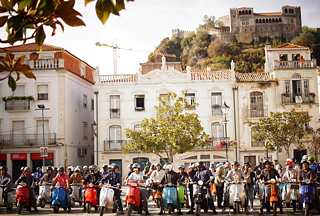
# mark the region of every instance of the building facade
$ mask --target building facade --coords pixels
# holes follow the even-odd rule
[[[94,69],[88,64],[62,48],[49,45],[43,45],[43,51],[39,52],[38,46],[34,43],[21,46],[14,46],[1,49],[0,55],[5,56],[4,51],[9,51],[13,54],[16,61],[21,55],[25,55],[24,64],[28,64],[31,68],[36,77],[36,80],[27,78],[22,75],[17,83],[17,87],[14,92],[9,88],[6,80],[0,82],[0,95],[2,99],[0,103],[1,114],[0,119],[0,161],[1,165],[7,165],[15,180],[18,177],[21,166],[30,166],[34,171],[36,167],[42,167],[42,159],[40,156],[40,147],[44,146],[48,148],[48,157],[46,157],[46,166],[59,166],[93,164],[93,133],[91,129],[91,124],[93,123],[94,111],[93,101],[94,97],[92,85]],[[42,110],[39,106],[44,105],[43,116]]]

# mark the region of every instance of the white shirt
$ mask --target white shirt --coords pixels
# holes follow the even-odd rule
[[[144,176],[142,172],[139,172],[139,174],[137,174],[134,172],[132,173],[131,173],[129,177],[129,181],[132,181],[139,182],[140,185],[144,187],[145,187],[145,183],[141,183],[138,181],[143,180],[143,176]]]
[[[165,174],[165,171],[163,170],[157,171],[159,170],[154,170],[151,175],[150,178],[151,181],[159,181],[159,183]]]

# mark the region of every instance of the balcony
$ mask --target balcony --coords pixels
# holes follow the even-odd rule
[[[310,69],[317,68],[317,64],[316,59],[312,59],[314,60],[296,61],[279,61],[275,60],[273,64],[273,69],[275,70],[280,69],[284,70],[289,69],[302,69],[302,68],[306,69],[306,68]]]
[[[127,144],[127,140],[106,140],[104,143],[104,150],[105,152],[109,150],[115,151],[119,150],[122,151],[121,146],[122,148],[122,146]]]
[[[257,107],[249,107],[248,109],[248,113],[247,117],[250,118],[255,118],[268,117],[268,107],[266,106],[261,106]]]
[[[111,109],[110,110],[110,119],[120,119],[120,108],[113,108]]]
[[[37,70],[46,70],[51,69],[64,68],[64,59],[62,58],[52,58],[50,59],[36,59],[28,60],[26,64],[27,64],[32,68],[30,69]]]
[[[5,110],[8,112],[26,111],[30,111],[30,100],[8,100],[6,101],[5,102]]]
[[[212,108],[212,116],[222,116],[222,112],[221,107],[220,105],[213,105]]]
[[[44,141],[43,139],[43,135],[44,134],[41,133],[37,134],[8,134],[0,135],[0,147],[30,147],[47,145],[55,145],[56,143],[56,133],[45,133],[44,136]]]
[[[315,93],[303,94],[299,93],[295,94],[283,93],[281,95],[281,104],[306,104],[315,103],[315,98],[316,94]]]

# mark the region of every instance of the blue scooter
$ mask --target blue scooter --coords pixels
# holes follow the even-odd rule
[[[162,195],[162,207],[164,210],[164,212],[166,208],[169,214],[173,213],[174,209],[177,209],[178,207],[178,200],[177,202],[178,197],[176,185],[175,185],[171,183],[167,183],[169,184],[164,184],[164,187]]]
[[[315,190],[313,186],[310,184],[314,183],[312,182],[308,179],[307,180],[301,181],[301,185],[299,193],[299,204],[300,208],[304,208],[305,214],[306,216],[310,214],[309,213],[310,210],[315,208]]]
[[[59,185],[52,191],[52,205],[54,214],[59,212],[59,208],[61,207],[65,210],[67,209],[66,202],[66,187],[63,187]]]

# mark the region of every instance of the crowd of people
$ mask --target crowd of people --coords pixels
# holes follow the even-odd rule
[[[216,206],[224,211],[228,206],[229,198],[229,184],[237,179],[243,181],[245,190],[245,212],[248,213],[253,210],[253,201],[256,195],[260,192],[259,188],[263,187],[264,183],[272,179],[277,179],[282,182],[288,182],[294,179],[298,182],[308,179],[313,182],[319,182],[320,170],[313,157],[304,156],[300,163],[293,158],[286,159],[286,166],[282,167],[275,159],[273,163],[267,159],[255,167],[251,167],[251,164],[247,160],[241,168],[239,161],[231,163],[227,162],[216,164],[212,163],[207,167],[205,163],[199,162],[192,164],[187,168],[182,165],[179,166],[177,172],[175,172],[172,163],[167,163],[162,167],[160,163],[152,165],[151,162],[147,162],[143,170],[140,170],[140,164],[136,163],[128,165],[129,172],[125,177],[125,183],[132,181],[138,181],[141,186],[139,189],[143,207],[146,215],[150,215],[148,208],[148,201],[151,190],[161,190],[164,184],[171,183],[175,185],[183,185],[186,197],[185,203],[189,210],[187,214],[194,214],[193,182],[201,180],[206,183],[209,189],[214,183],[216,190]],[[122,177],[119,171],[119,167],[115,164],[107,165],[105,163],[101,169],[96,165],[79,167],[68,166],[66,174],[64,168],[47,167],[45,175],[39,166],[32,175],[30,167],[21,167],[21,175],[14,184],[17,185],[22,182],[26,182],[30,187],[29,194],[34,211],[37,211],[36,194],[39,192],[38,188],[44,181],[51,183],[51,190],[58,182],[61,187],[69,188],[71,183],[79,183],[84,186],[90,183],[97,185],[97,196],[99,200],[101,186],[105,183],[116,185],[115,194],[118,209],[122,215],[124,214],[121,196]],[[4,201],[7,202],[8,192],[11,189],[12,179],[6,166],[1,166],[0,185],[4,188],[3,193]],[[217,213],[211,190],[207,190],[208,205],[214,215]],[[260,204],[259,215],[263,214],[263,208],[265,200],[265,190],[262,189],[262,198]],[[71,211],[71,203],[69,190],[66,190],[67,204],[67,211]],[[280,214],[284,214],[281,199],[279,203]],[[182,214],[180,204],[178,198],[178,214]],[[316,189],[316,203],[319,203],[319,197]],[[159,214],[164,214],[163,206],[161,206]],[[80,186],[79,193],[82,194],[82,186]]]

